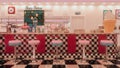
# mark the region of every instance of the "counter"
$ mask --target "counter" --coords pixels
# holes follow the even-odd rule
[[[40,44],[36,46],[36,58],[53,58],[54,56],[53,50],[55,49],[50,43],[51,41],[55,39],[59,39],[62,40],[63,44],[62,46],[58,48],[60,52],[60,58],[82,58],[82,46],[77,42],[81,39],[83,40],[85,39],[90,41],[90,44],[86,46],[85,50],[86,52],[86,57],[89,58],[101,58],[105,57],[103,55],[105,52],[105,47],[101,46],[100,44],[100,40],[105,39],[111,40],[115,43],[113,44],[115,45],[108,47],[108,52],[109,58],[115,58],[117,54],[115,53],[117,44],[117,34],[103,33],[102,34],[98,33],[94,34],[95,33],[83,33],[79,34],[71,33],[61,33],[57,34],[57,33],[52,34],[36,33],[21,33],[23,34],[19,33],[0,33],[0,38],[3,42],[0,45],[0,58],[13,58],[14,54],[13,55],[14,51],[14,48],[9,46],[8,43],[11,39],[17,39],[22,41],[22,45],[18,46],[17,48],[18,58],[31,58],[32,56],[32,46],[28,44],[28,41],[33,39],[37,39],[40,40]]]

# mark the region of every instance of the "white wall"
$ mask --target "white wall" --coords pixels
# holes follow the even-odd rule
[[[99,4],[93,6],[91,5],[76,5],[78,6],[72,5],[62,5],[64,4],[60,5],[50,5],[52,6],[46,5],[38,5],[34,4],[37,6],[39,6],[43,8],[44,10],[45,8],[45,16],[70,16],[75,15],[73,14],[77,11],[80,11],[81,12],[81,16],[84,16],[84,23],[85,27],[84,25],[86,31],[88,31],[98,28],[99,25],[102,25],[103,19],[103,10],[108,10],[106,9],[110,10],[113,10],[113,13],[115,13],[115,9],[120,9],[120,5],[116,4],[118,5],[99,5],[101,4],[97,5]],[[14,5],[16,8],[16,13],[13,15],[9,15],[8,12],[8,6],[11,6],[9,5],[0,5],[0,18],[9,18],[7,17],[11,18],[9,17],[15,18],[19,18],[23,19],[24,17],[24,11],[27,5],[28,6],[34,6],[32,5],[25,4],[23,5]],[[117,20],[117,22],[116,26],[119,26],[120,24],[120,20]],[[118,36],[118,45],[120,45],[119,39],[120,41],[120,36]],[[74,25],[73,23],[72,25]],[[119,31],[120,33],[120,30]]]
[[[115,9],[120,9],[120,7],[115,5],[114,6],[106,5],[105,6],[103,5],[104,6],[98,5],[93,5],[95,6],[89,5],[76,5],[78,6],[72,5],[57,5],[59,6],[51,5],[52,6],[47,5],[43,5],[42,8],[46,10],[47,10],[45,15],[48,16],[55,16],[53,15],[57,16],[61,15],[59,16],[70,16],[75,15],[73,14],[77,11],[80,11],[82,16],[84,16],[85,20],[84,19],[85,26],[84,26],[87,31],[89,31],[93,29],[95,29],[99,26],[97,25],[102,25],[103,19],[103,11],[104,9],[113,10],[113,13],[115,13]],[[16,8],[16,13],[13,15],[8,14],[8,6],[11,6],[9,5],[0,5],[1,9],[0,7],[0,18],[9,18],[7,17],[11,18],[9,17],[18,18],[22,18],[22,20],[24,16],[24,12],[26,5],[14,5]],[[38,6],[40,5],[35,5]]]

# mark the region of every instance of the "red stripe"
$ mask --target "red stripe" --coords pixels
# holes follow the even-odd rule
[[[36,35],[37,40],[41,41],[40,42],[37,46],[37,51],[36,49],[37,53],[45,53],[45,35],[43,34],[39,34],[41,35]]]
[[[5,34],[4,39],[5,37],[5,42],[4,40],[5,44],[5,53],[11,53],[9,54],[14,53],[14,47],[13,46],[9,46],[9,43],[7,43],[11,40],[14,40],[14,35],[12,34]]]
[[[102,54],[104,54],[106,51],[106,47],[100,44],[100,40],[106,40],[107,38],[106,34],[99,34],[98,37],[98,52]]]
[[[67,41],[68,43],[68,51],[67,49],[68,53],[75,53],[76,51],[76,35],[74,34],[70,34],[66,37],[68,37]]]

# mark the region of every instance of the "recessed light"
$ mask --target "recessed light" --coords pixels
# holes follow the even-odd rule
[[[4,5],[8,3],[4,2],[2,4]]]
[[[74,5],[78,4],[76,3],[78,2],[74,2]]]
[[[15,4],[13,1],[11,4]]]
[[[83,2],[82,4],[85,5],[87,3]]]
[[[64,2],[64,6],[65,5],[68,3]]]
[[[56,5],[58,5],[58,2],[55,2]]]
[[[39,5],[42,3],[37,3]]]
[[[111,4],[114,5],[116,3],[112,2]]]
[[[47,2],[46,4],[49,5],[51,3]]]
[[[29,4],[34,4],[30,2]]]
[[[103,2],[102,4],[105,5],[107,3]]]
[[[96,3],[94,2],[91,3],[92,5]]]
[[[20,4],[24,4],[22,1]]]

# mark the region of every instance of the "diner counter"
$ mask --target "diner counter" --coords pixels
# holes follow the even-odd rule
[[[36,39],[40,41],[40,45],[39,43],[36,47],[36,58],[53,58],[54,56],[53,50],[56,48],[52,46],[51,43],[52,40],[56,40],[58,39],[62,41],[63,43],[64,44],[57,49],[60,51],[60,58],[82,58],[82,45],[79,44],[79,40],[87,40],[91,42],[86,46],[85,50],[86,52],[86,57],[89,58],[101,58],[105,57],[103,55],[105,52],[105,47],[101,45],[100,44],[100,40],[111,40],[115,43],[114,44],[113,46],[109,46],[108,48],[108,52],[109,58],[115,58],[117,54],[116,54],[115,50],[116,52],[117,40],[117,34],[115,33],[46,33],[48,34],[44,33],[0,33],[0,38],[2,41],[1,45],[0,43],[0,49],[1,47],[0,51],[2,55],[0,55],[0,58],[8,58],[12,57],[13,58],[14,51],[14,47],[10,46],[9,46],[8,42],[11,40],[18,40],[22,41],[22,45],[18,46],[17,49],[16,49],[19,55],[18,54],[18,58],[31,58],[32,56],[32,47],[29,43],[28,45],[28,41],[32,40],[36,40]]]
[[[33,32],[23,33],[25,32],[21,33],[10,33],[4,32],[0,32],[0,34],[120,34],[118,33],[89,33],[91,32],[87,33],[89,32],[83,33],[37,33]]]

